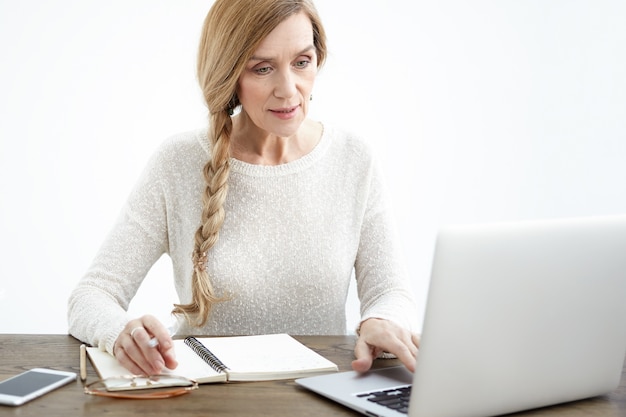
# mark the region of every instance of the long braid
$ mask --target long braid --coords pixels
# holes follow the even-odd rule
[[[210,136],[211,144],[211,158],[204,166],[203,171],[206,187],[202,197],[203,207],[201,221],[201,225],[195,233],[194,240],[192,286],[192,302],[186,305],[176,304],[173,313],[185,315],[190,322],[193,315],[196,326],[203,326],[207,321],[211,308],[215,303],[223,301],[228,297],[218,297],[215,293],[208,273],[206,269],[208,252],[215,244],[219,237],[219,231],[224,221],[225,215],[223,206],[228,190],[228,179],[230,171],[229,156],[230,137],[232,129],[232,122],[226,110],[210,116],[212,120],[212,132]]]

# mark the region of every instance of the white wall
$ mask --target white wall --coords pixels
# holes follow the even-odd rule
[[[424,303],[435,231],[440,223],[484,221],[626,213],[626,76],[626,3],[621,0],[542,0],[408,1],[316,0],[330,38],[331,55],[314,92],[313,118],[340,124],[364,134],[380,154],[391,189],[397,222],[419,302]],[[164,137],[205,124],[205,112],[195,83],[194,64],[198,33],[211,1],[121,0],[57,0],[0,1],[0,333],[64,333],[67,295],[85,271],[149,155]],[[138,314],[149,312],[165,318],[174,299],[167,259],[156,264],[131,308]],[[355,321],[355,305],[352,299],[350,320]]]

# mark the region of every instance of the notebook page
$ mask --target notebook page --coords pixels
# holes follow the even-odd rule
[[[230,380],[263,380],[289,378],[294,378],[300,375],[308,375],[312,373],[332,372],[337,370],[336,365],[302,344],[287,334],[274,334],[270,335],[246,336],[216,338],[196,338],[201,342],[229,368]]]

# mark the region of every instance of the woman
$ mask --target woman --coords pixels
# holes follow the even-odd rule
[[[91,267],[69,298],[70,334],[112,353],[130,372],[151,374],[177,365],[171,338],[164,325],[149,315],[138,318],[127,317],[126,309],[152,264],[165,252],[171,257],[179,303],[172,312],[180,318],[179,334],[235,335],[285,332],[293,334],[345,334],[345,304],[352,271],[356,276],[362,316],[353,367],[361,372],[369,369],[374,359],[385,351],[397,355],[410,370],[414,369],[419,337],[410,331],[416,314],[407,278],[398,260],[381,181],[368,149],[355,137],[306,118],[316,75],[326,56],[325,33],[313,4],[308,0],[216,0],[205,21],[198,56],[198,78],[209,110],[210,128],[181,134],[165,142],[153,157]],[[159,341],[156,349],[149,345],[151,337]]]

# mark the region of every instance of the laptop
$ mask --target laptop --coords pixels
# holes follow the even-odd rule
[[[616,389],[619,385],[626,352],[626,216],[602,217],[448,226],[439,231],[434,252],[430,283],[416,371],[413,375],[403,367],[390,367],[359,374],[355,372],[344,372],[295,380],[297,384],[369,416],[452,417],[493,416],[603,395]],[[407,386],[411,387],[405,407],[368,393],[388,391],[397,400]],[[388,409],[391,403],[397,410]]]

